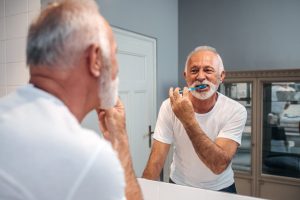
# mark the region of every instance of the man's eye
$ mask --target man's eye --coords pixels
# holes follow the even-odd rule
[[[214,70],[209,68],[210,69],[205,69],[205,72],[210,73],[214,73]]]
[[[198,72],[200,70],[196,69],[191,69],[191,71],[189,72],[193,73],[193,74]]]

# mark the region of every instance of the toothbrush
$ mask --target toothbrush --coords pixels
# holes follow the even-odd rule
[[[198,89],[203,89],[207,87],[208,86],[203,84],[201,85],[200,85],[196,87],[191,87],[187,89],[190,91],[194,91]],[[179,93],[182,94],[183,92],[183,90],[180,90]]]

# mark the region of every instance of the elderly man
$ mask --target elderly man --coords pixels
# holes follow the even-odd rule
[[[158,178],[169,150],[171,142],[174,144],[174,151],[173,160],[171,165],[170,182],[183,185],[207,189],[236,193],[231,162],[239,144],[241,143],[241,136],[246,120],[246,110],[242,105],[227,97],[217,92],[219,84],[223,82],[225,75],[223,64],[221,58],[214,48],[206,46],[201,46],[192,51],[187,58],[184,74],[185,79],[189,88],[185,87],[181,96],[179,88],[174,89],[172,87],[169,92],[169,99],[163,102],[159,114],[154,134],[154,140],[152,149],[149,160],[143,174],[144,178],[156,180]]]
[[[116,46],[110,26],[99,13],[96,3],[90,0],[67,0],[49,5],[30,26],[27,43],[27,63],[30,69],[30,80],[28,84],[0,100],[0,199],[41,199],[45,200],[76,199],[129,199],[141,199],[142,197],[140,189],[133,171],[125,124],[125,114],[123,105],[117,97],[117,83],[118,67],[116,57]],[[100,125],[105,138],[109,139],[109,142],[99,137],[95,132],[83,128],[80,124],[86,114],[94,109],[98,109]]]

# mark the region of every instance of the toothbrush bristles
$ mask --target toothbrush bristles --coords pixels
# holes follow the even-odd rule
[[[203,89],[207,87],[207,85],[203,84],[201,85],[199,85],[195,87],[191,87],[187,89],[190,91],[193,91],[197,89]],[[179,93],[182,94],[183,92],[183,90],[180,90]]]

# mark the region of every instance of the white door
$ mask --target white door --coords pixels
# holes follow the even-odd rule
[[[130,149],[133,161],[135,172],[138,177],[141,177],[144,168],[148,159],[150,151],[149,142],[149,138],[147,135],[150,125],[153,129],[156,119],[156,39],[151,38],[134,33],[122,30],[117,28],[113,28],[118,47],[117,57],[119,64],[119,76],[120,80],[119,89],[119,95],[125,106],[126,112],[126,119],[128,136],[129,136]],[[83,121],[83,126],[87,127],[99,132],[97,118],[95,112],[91,112]]]

